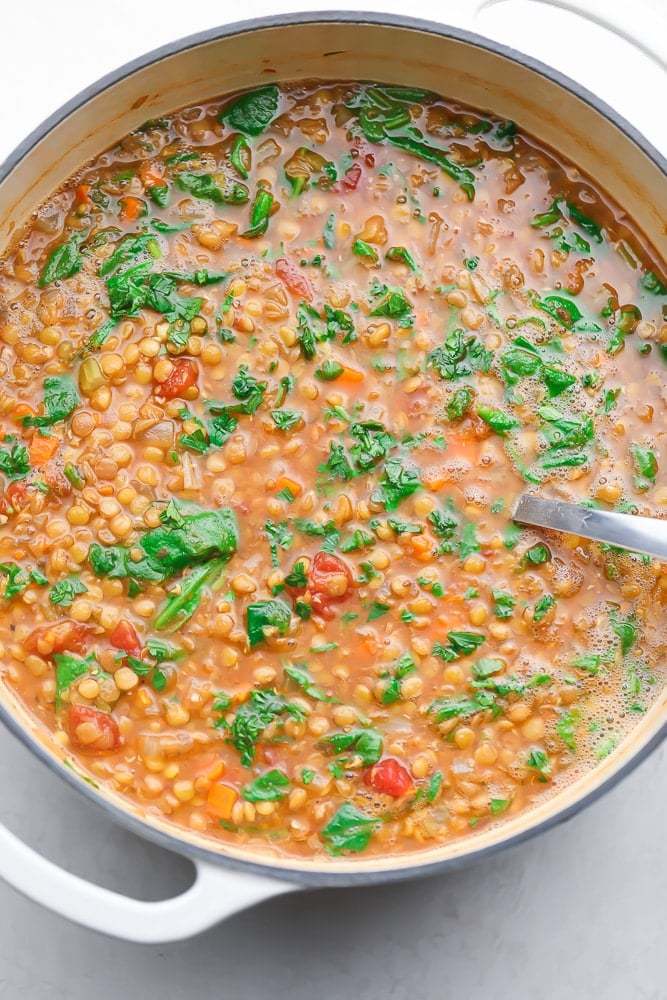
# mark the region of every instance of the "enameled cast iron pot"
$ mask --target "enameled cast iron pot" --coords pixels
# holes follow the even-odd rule
[[[0,254],[29,213],[76,169],[146,120],[219,95],[272,81],[303,79],[365,79],[422,87],[513,120],[564,155],[597,180],[636,221],[663,260],[667,260],[667,228],[659,209],[667,203],[667,162],[642,136],[597,98],[545,66],[469,32],[417,20],[347,12],[288,16],[228,26],[177,42],[124,67],[81,94],[37,129],[0,167]],[[302,860],[244,855],[243,849],[222,843],[217,850],[196,832],[167,826],[112,794],[102,794],[77,777],[50,749],[10,689],[0,684],[0,718],[57,775],[134,832],[195,861],[197,880],[183,895],[160,903],[133,900],[91,884],[44,860],[0,825],[0,875],[31,898],[88,927],[136,941],[161,941],[185,938],[262,899],[306,886],[348,886],[404,879],[451,870],[563,821],[621,779],[667,736],[667,690],[642,718],[629,738],[596,769],[551,799],[494,829],[412,855],[367,860],[351,859]],[[470,16],[490,0],[462,0]],[[601,20],[601,4],[587,0],[595,20]],[[637,43],[645,52],[652,48],[648,32]],[[566,7],[574,0],[546,0]]]

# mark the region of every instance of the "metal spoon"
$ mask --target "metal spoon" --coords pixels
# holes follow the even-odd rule
[[[513,514],[513,520],[521,524],[541,527],[576,535],[667,560],[667,520],[650,517],[594,509],[580,506],[576,504],[524,494],[520,497]]]

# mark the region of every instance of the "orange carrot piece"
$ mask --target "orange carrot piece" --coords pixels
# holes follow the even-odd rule
[[[31,465],[36,468],[40,468],[55,455],[58,449],[60,442],[58,438],[54,436],[43,436],[37,433],[32,438],[29,447],[29,456]]]
[[[37,410],[28,403],[18,403],[14,410],[14,419],[21,419],[26,416],[34,416],[37,414]]]
[[[234,788],[220,781],[216,781],[211,787],[208,794],[206,808],[209,815],[219,819],[230,820],[233,807],[238,798],[238,794]]]
[[[113,496],[114,492],[114,486],[110,483],[102,483],[97,486],[97,491],[100,495],[107,496]]]
[[[149,190],[155,187],[159,187],[164,185],[165,181],[155,164],[144,161],[139,168],[139,172],[140,178],[145,189]]]
[[[288,489],[292,494],[295,497],[299,496],[303,490],[302,484],[284,475],[277,480],[276,492],[280,492],[284,489]]]
[[[416,555],[420,556],[431,551],[433,547],[433,543],[427,536],[414,534],[409,536],[409,544]]]
[[[363,372],[344,366],[340,375],[334,380],[338,383],[357,383],[363,381],[364,377]]]
[[[121,210],[119,215],[120,221],[136,221],[142,214],[144,210],[144,202],[139,198],[132,196],[126,196],[120,200]]]
[[[421,473],[421,478],[427,489],[433,492],[438,492],[446,485],[452,481],[452,474],[446,470],[442,469],[424,469]]]
[[[89,194],[91,186],[87,184],[83,184],[76,187],[75,192],[75,204],[77,212],[83,213],[91,207],[93,203]]]

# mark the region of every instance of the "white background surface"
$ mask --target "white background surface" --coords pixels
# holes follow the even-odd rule
[[[450,877],[374,889],[311,892],[275,900],[234,918],[193,941],[163,947],[126,945],[72,926],[0,885],[0,997],[34,1000],[218,997],[350,1000],[666,1000],[665,953],[667,922],[667,868],[665,858],[667,747],[663,747],[618,788],[574,820],[532,842]],[[154,3],[24,2],[2,11],[0,159],[43,118],[79,90],[118,65],[174,38],[232,19],[227,4],[202,0],[177,6],[173,0]],[[147,899],[165,898],[183,889],[191,878],[190,865],[127,834],[78,798],[3,730],[0,734],[0,819],[48,857],[101,884]],[[576,19],[518,0],[509,15],[504,3],[484,13],[479,30],[552,63],[603,95],[667,152],[664,74],[621,41]],[[236,10],[248,17],[281,11],[341,9],[406,11],[406,4],[265,3],[248,0]],[[460,3],[417,1],[408,12],[463,25]],[[628,18],[639,22],[641,7],[663,11],[663,0],[621,5]]]

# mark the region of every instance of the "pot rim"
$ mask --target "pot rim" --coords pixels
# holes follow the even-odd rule
[[[399,855],[396,867],[358,870],[351,864],[348,870],[335,871],[299,869],[298,858],[286,858],[289,867],[261,860],[261,853],[242,858],[202,846],[141,818],[136,812],[123,808],[101,791],[93,788],[74,773],[9,710],[8,704],[0,700],[0,721],[39,759],[87,800],[131,832],[191,861],[203,861],[235,870],[279,879],[306,887],[342,886],[396,882],[459,869],[508,847],[517,845],[567,820],[612,789],[654,751],[667,737],[667,719],[657,732],[638,750],[626,749],[629,758],[598,784],[568,806],[554,809],[552,814],[528,827],[494,843],[471,848],[455,856],[415,864],[416,854]],[[667,176],[667,158],[649,142],[643,134],[597,95],[559,71],[526,54],[471,31],[425,19],[389,13],[333,10],[320,12],[298,12],[251,19],[225,24],[183,37],[152,50],[122,65],[86,87],[50,115],[16,146],[0,166],[0,185],[53,129],[100,94],[136,72],[162,60],[216,40],[273,28],[285,28],[323,23],[366,24],[423,32],[475,46],[530,69],[592,107],[627,137]]]

